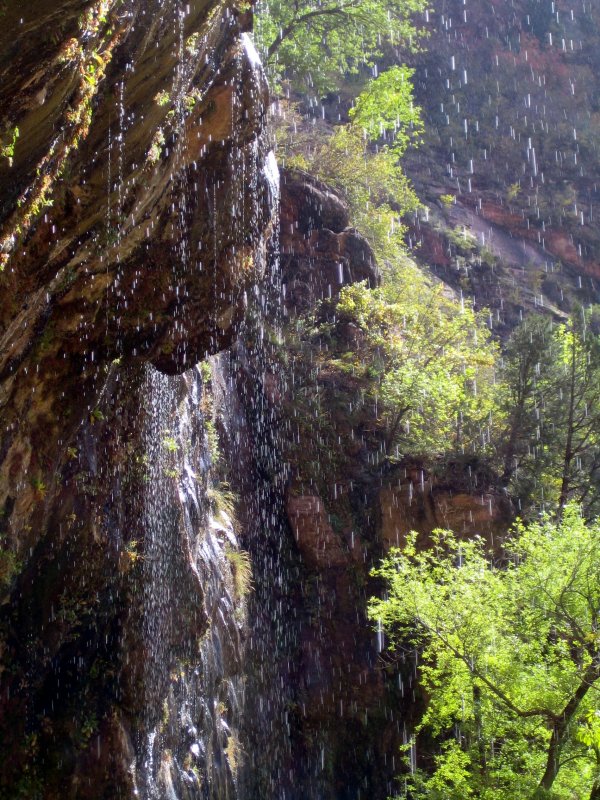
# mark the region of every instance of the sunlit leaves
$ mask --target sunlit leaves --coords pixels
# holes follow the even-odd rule
[[[362,347],[355,357],[369,367],[371,392],[378,400],[380,420],[386,431],[386,447],[389,455],[416,454],[429,455],[470,450],[484,451],[491,440],[491,428],[496,425],[494,371],[498,351],[482,319],[468,307],[463,307],[438,284],[430,281],[408,261],[395,269],[381,289],[369,290],[362,284],[344,287],[337,309],[338,319],[355,322],[363,331]]]
[[[297,89],[313,91],[321,95],[338,87],[344,76],[357,72],[361,67],[373,65],[376,58],[380,56],[386,43],[406,47],[414,46],[420,33],[414,22],[415,15],[426,7],[426,0],[321,0],[317,3],[310,0],[262,0],[256,13],[255,32],[258,46],[271,74],[272,81],[287,80]]]
[[[384,146],[375,153],[368,150],[362,131],[356,125],[338,127],[333,134],[318,146],[309,164],[310,171],[336,189],[348,203],[351,215],[351,222],[370,242],[380,263],[396,260],[405,249],[404,240],[405,228],[402,223],[402,216],[418,207],[418,201],[410,183],[399,166],[396,154]]]
[[[417,645],[421,651],[419,674],[428,702],[416,731],[439,740],[434,769],[421,771],[411,778],[411,798],[459,798],[473,795],[489,800],[540,797],[539,785],[554,754],[557,766],[541,788],[555,799],[588,798],[598,771],[598,712],[600,584],[600,524],[587,525],[571,505],[559,526],[545,521],[528,527],[520,525],[492,560],[482,540],[462,541],[449,531],[436,531],[430,547],[423,547],[414,533],[403,550],[395,550],[376,572],[386,583],[387,597],[370,601],[370,617],[384,625],[394,648]]]
[[[364,91],[358,96],[355,106],[350,112],[350,117],[355,125],[362,129],[370,140],[375,141],[386,134],[391,134],[393,141],[392,148],[398,156],[402,155],[408,146],[416,141],[423,130],[420,107],[414,105],[412,78],[415,70],[402,66],[394,66],[382,73],[368,84]]]

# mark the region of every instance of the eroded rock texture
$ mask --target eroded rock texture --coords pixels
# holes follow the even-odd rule
[[[208,456],[200,432],[185,435],[196,490],[182,490],[181,465],[170,464],[154,479],[148,465],[149,439],[166,438],[170,448],[181,449],[172,410],[185,387],[174,378],[163,410],[156,408],[156,388],[149,384],[147,363],[168,374],[179,373],[231,342],[244,311],[246,291],[262,277],[271,232],[276,172],[264,142],[266,84],[251,44],[243,32],[248,21],[235,5],[215,2],[41,0],[30,4],[4,4],[0,19],[0,246],[3,268],[0,274],[0,575],[3,596],[0,611],[0,797],[125,798],[143,781],[145,735],[168,712],[164,702],[171,662],[188,663],[217,610],[205,601],[209,575],[201,575],[198,534],[207,518],[201,502]],[[152,490],[161,498],[162,537],[169,543],[163,578],[172,588],[159,603],[167,633],[164,653],[150,652],[151,629],[141,621],[145,564],[150,563],[148,511]],[[184,766],[199,793],[199,775],[214,775],[207,752]],[[171,779],[167,757],[145,771],[164,770],[162,792]],[[147,676],[148,660],[164,658],[159,675]],[[217,670],[237,669],[235,654]],[[156,690],[151,698],[141,688],[150,681]],[[215,733],[218,748],[226,746],[222,734]]]
[[[412,240],[422,245],[418,256],[445,280],[474,295],[479,304],[492,309],[494,327],[504,333],[515,325],[524,310],[541,310],[560,318],[571,310],[574,301],[597,302],[600,249],[596,211],[600,173],[598,127],[597,81],[600,26],[600,9],[596,3],[574,5],[566,0],[549,3],[529,0],[473,2],[467,9],[461,0],[433,3],[427,25],[430,35],[425,51],[414,58],[416,99],[424,109],[425,145],[407,157],[406,169],[429,210],[415,226]]]
[[[354,326],[334,321],[329,297],[335,298],[342,286],[360,279],[377,286],[378,274],[369,244],[348,225],[348,213],[341,199],[329,188],[302,173],[281,171],[281,273],[284,318],[278,337],[250,330],[227,356],[221,356],[223,383],[219,403],[229,480],[240,497],[239,514],[242,543],[252,556],[255,589],[250,600],[251,627],[246,645],[247,694],[242,741],[246,753],[240,777],[244,797],[318,798],[324,800],[384,799],[394,794],[400,765],[399,748],[419,706],[413,689],[414,665],[409,656],[403,663],[386,657],[366,613],[367,598],[382,589],[370,575],[371,567],[412,528],[426,533],[439,525],[452,524],[465,536],[504,530],[512,513],[507,500],[494,485],[494,477],[473,459],[442,466],[436,474],[417,461],[391,462],[382,457],[383,430],[379,429],[375,404],[363,399],[365,385],[348,371],[335,369],[335,356],[356,347],[360,331]],[[297,333],[310,315],[331,325],[331,337]]]
[[[286,308],[293,314],[300,314],[315,307],[318,301],[336,296],[343,285],[366,280],[369,286],[376,286],[379,279],[374,257],[366,240],[350,225],[348,209],[331,188],[317,179],[301,171],[283,170],[281,176],[281,212],[280,243],[281,277]]]

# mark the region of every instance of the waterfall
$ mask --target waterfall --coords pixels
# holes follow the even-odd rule
[[[215,513],[210,501],[212,467],[201,404],[205,389],[201,370],[197,367],[180,377],[168,377],[148,368],[145,385],[146,398],[145,447],[146,474],[142,506],[143,546],[140,594],[140,622],[143,658],[140,687],[143,694],[143,720],[140,728],[134,772],[137,796],[150,800],[234,800],[240,756],[238,726],[244,703],[241,638],[245,618],[244,599],[236,597],[229,554],[239,548],[233,524],[226,512]]]
[[[140,501],[140,577],[137,594],[140,663],[137,673],[143,700],[135,760],[131,768],[137,795],[145,800],[241,800],[248,796],[242,787],[245,765],[253,763],[255,742],[241,741],[247,728],[244,651],[254,646],[254,619],[249,631],[247,594],[239,589],[239,576],[247,557],[240,550],[237,527],[217,471],[216,414],[225,426],[235,401],[238,381],[224,374],[224,358],[212,358],[212,375],[207,363],[171,378],[148,366],[143,387],[144,423],[142,465],[145,471]],[[264,369],[265,325],[272,324],[279,301],[277,251],[278,168],[271,152],[260,175],[256,170],[260,143],[255,139],[252,159],[238,153],[232,161],[232,185],[241,191],[250,182],[253,193],[267,192],[269,207],[274,209],[272,227],[256,250],[265,279],[249,300],[248,319],[239,338],[243,339],[255,334],[254,368]],[[264,540],[271,548],[272,514],[262,481],[253,492],[252,529],[244,531],[245,543],[252,539],[259,550]],[[270,421],[263,419],[264,458],[275,452],[269,442]],[[260,726],[272,732],[272,708],[260,713]],[[243,50],[255,68],[259,68],[248,39],[243,37]],[[260,755],[263,763],[274,754],[268,746]],[[263,418],[261,401],[257,394],[254,410]],[[220,210],[213,210],[216,237]],[[258,687],[266,698],[265,685]],[[258,591],[266,590],[262,579]]]

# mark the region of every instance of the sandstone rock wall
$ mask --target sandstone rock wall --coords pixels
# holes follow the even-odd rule
[[[532,310],[563,318],[574,302],[597,302],[600,249],[595,209],[600,178],[597,89],[598,44],[600,40],[600,11],[597,4],[548,3],[526,0],[511,2],[472,2],[467,8],[461,0],[433,3],[426,26],[430,34],[424,51],[414,58],[416,100],[423,108],[425,127],[424,145],[407,156],[406,169],[430,212],[421,214],[412,232],[412,242],[420,245],[419,258],[459,290],[474,294],[478,305],[492,308],[493,326],[504,334],[518,323],[521,313]],[[471,242],[459,241],[464,231]]]
[[[276,197],[276,172],[265,141],[266,82],[245,30],[249,18],[234,4],[215,2],[41,0],[26,6],[6,3],[0,12],[0,248],[3,268],[0,277],[0,794],[1,798],[127,798],[162,769],[162,789],[182,779],[193,796],[200,796],[200,780],[214,780],[218,793],[232,792],[233,779],[223,752],[229,739],[219,717],[232,714],[225,677],[239,670],[239,645],[202,672],[213,677],[211,710],[194,707],[190,686],[199,684],[193,674],[171,678],[172,665],[197,663],[199,642],[208,628],[217,646],[237,637],[234,607],[225,614],[214,599],[215,564],[226,578],[225,542],[209,536],[207,499],[209,448],[203,437],[200,411],[185,444],[190,464],[168,463],[158,480],[173,550],[165,565],[170,601],[153,601],[167,633],[162,651],[149,651],[144,594],[156,575],[143,571],[149,562],[149,424],[156,399],[145,364],[178,374],[232,341],[244,312],[246,293],[264,273]],[[163,718],[176,699],[196,709],[185,736]],[[171,419],[155,435],[182,454]],[[175,377],[170,403],[199,390]],[[161,723],[165,733],[144,751],[149,730]],[[205,737],[213,750],[176,752]]]

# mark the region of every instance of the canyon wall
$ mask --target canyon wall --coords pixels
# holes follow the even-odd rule
[[[315,364],[326,342],[298,342],[295,323],[350,282],[380,280],[369,244],[351,227],[346,205],[326,185],[297,171],[282,174],[280,221],[277,170],[266,139],[267,85],[246,31],[251,19],[244,3],[39,0],[22,9],[6,4],[0,11],[0,254],[0,798],[241,798],[384,798],[393,792],[401,745],[419,708],[412,661],[393,662],[382,655],[383,642],[365,618],[366,598],[380,590],[369,569],[413,527],[426,533],[440,525],[494,539],[515,512],[483,463],[467,458],[433,468],[408,457],[395,464],[383,459],[376,407],[355,404],[361,385]],[[417,96],[426,113],[425,143],[406,163],[426,207],[411,223],[416,256],[456,289],[492,308],[492,325],[504,333],[531,307],[564,318],[575,299],[595,299],[598,247],[595,219],[597,144],[594,74],[599,12],[588,2],[570,19],[568,4],[557,1],[554,15],[538,1],[452,3],[434,4],[428,50],[415,57]],[[336,348],[352,349],[356,329],[336,329]]]
[[[233,791],[235,751],[231,734],[238,704],[233,677],[240,670],[240,599],[234,596],[232,563],[224,553],[236,538],[209,497],[211,453],[199,404],[207,378],[196,371],[176,376],[231,343],[244,316],[248,291],[262,279],[275,220],[277,170],[265,139],[267,86],[248,34],[249,14],[232,3],[64,0],[2,7],[0,61],[1,304],[0,311],[0,640],[0,796],[34,798],[163,796],[171,787],[183,796],[228,796]]]

